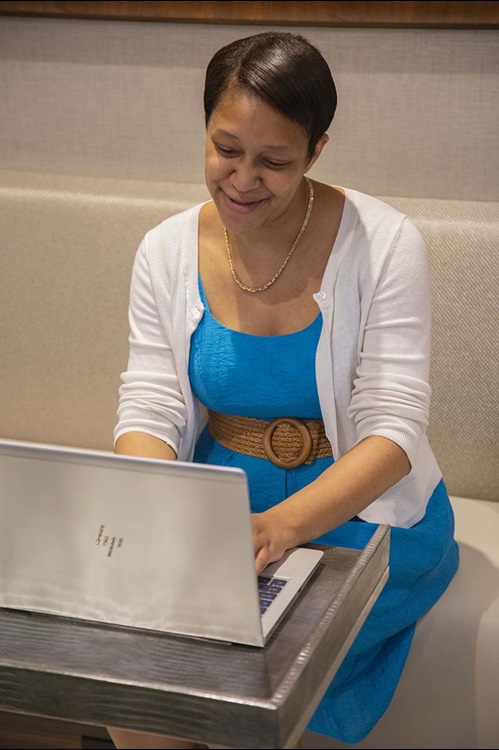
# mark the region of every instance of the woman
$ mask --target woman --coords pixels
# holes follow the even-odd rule
[[[306,176],[325,148],[336,105],[336,90],[329,68],[318,50],[300,35],[269,31],[239,40],[217,51],[207,68],[204,99],[206,118],[206,181],[212,200],[169,219],[147,234],[136,256],[130,300],[131,343],[128,370],[123,375],[115,440],[118,453],[243,467],[248,474],[257,573],[292,547],[311,541],[363,548],[378,523],[391,524],[390,578],[313,717],[308,729],[351,743],[359,742],[379,720],[394,694],[418,620],[443,593],[458,567],[458,549],[453,537],[453,514],[442,477],[426,436],[429,409],[430,283],[423,239],[408,218],[382,202],[354,190],[315,182]],[[109,729],[117,747],[195,747],[189,743]]]

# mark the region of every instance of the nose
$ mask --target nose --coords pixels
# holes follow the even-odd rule
[[[241,194],[252,191],[260,186],[261,180],[257,168],[247,160],[244,160],[234,165],[234,169],[231,176],[231,182],[236,191],[237,191]]]

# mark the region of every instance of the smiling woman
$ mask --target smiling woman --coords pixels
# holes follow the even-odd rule
[[[321,216],[310,221],[316,193],[314,184],[304,176],[318,159],[328,140],[327,130],[334,116],[337,101],[335,85],[328,66],[318,51],[298,35],[269,33],[255,36],[229,45],[214,56],[207,68],[204,99],[207,132],[205,178],[213,201],[200,210],[200,268],[204,290],[210,300],[211,310],[217,319],[228,327],[257,335],[275,335],[291,333],[310,324],[318,312],[311,295],[318,291],[342,211],[344,197],[342,189],[318,187],[317,200],[327,204],[328,227],[321,225]],[[281,281],[275,307],[269,311],[268,303],[275,290],[270,289],[283,272],[299,245],[299,253],[293,259],[299,274],[289,274]],[[234,295],[233,281],[244,291],[254,295],[269,290],[264,301]],[[271,38],[279,38],[278,49],[268,43]],[[314,76],[304,72],[314,70]],[[244,65],[238,64],[243,55]]]
[[[166,220],[147,234],[136,255],[130,297],[130,350],[128,368],[123,374],[115,446],[116,452],[239,467],[246,472],[250,491],[255,568],[258,573],[291,548],[311,541],[363,549],[378,523],[391,525],[390,577],[311,720],[308,729],[352,744],[369,734],[388,707],[399,680],[418,621],[444,593],[458,566],[453,514],[442,475],[426,435],[429,408],[430,286],[425,242],[408,217],[384,203],[353,189],[314,181],[306,175],[328,144],[327,132],[336,110],[336,90],[330,70],[319,51],[302,36],[285,32],[264,32],[232,42],[218,51],[208,65],[205,86],[206,144],[205,174],[211,200]],[[109,731],[117,747],[197,747],[171,738],[142,736],[112,727]]]
[[[307,134],[301,127],[285,117],[256,96],[236,87],[223,95],[209,121],[207,131],[206,182],[214,202],[201,209],[200,219],[212,233],[220,235],[222,222],[226,250],[232,276],[241,289],[255,293],[267,290],[280,276],[305,232],[311,215],[315,194],[313,183],[307,179],[304,183],[303,176],[315,162],[327,140],[327,135],[322,134],[310,158]],[[227,275],[227,265],[222,254],[218,253],[222,266],[214,270],[218,279]],[[247,283],[241,281],[234,268],[235,261],[243,265]],[[226,130],[230,123],[231,131]]]

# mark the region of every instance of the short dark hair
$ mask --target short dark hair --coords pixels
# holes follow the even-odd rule
[[[317,142],[330,126],[335,113],[337,102],[336,87],[329,67],[319,50],[301,35],[276,31],[269,31],[236,40],[217,51],[208,64],[205,80],[204,97],[205,121],[207,125],[223,94],[230,88],[241,88],[248,91],[303,128],[309,139],[309,159],[313,153]]]

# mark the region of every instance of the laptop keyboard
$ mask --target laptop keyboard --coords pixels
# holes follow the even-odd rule
[[[262,615],[264,614],[270,605],[286,584],[288,580],[279,578],[260,575],[258,578],[258,586],[260,605],[260,611]]]

